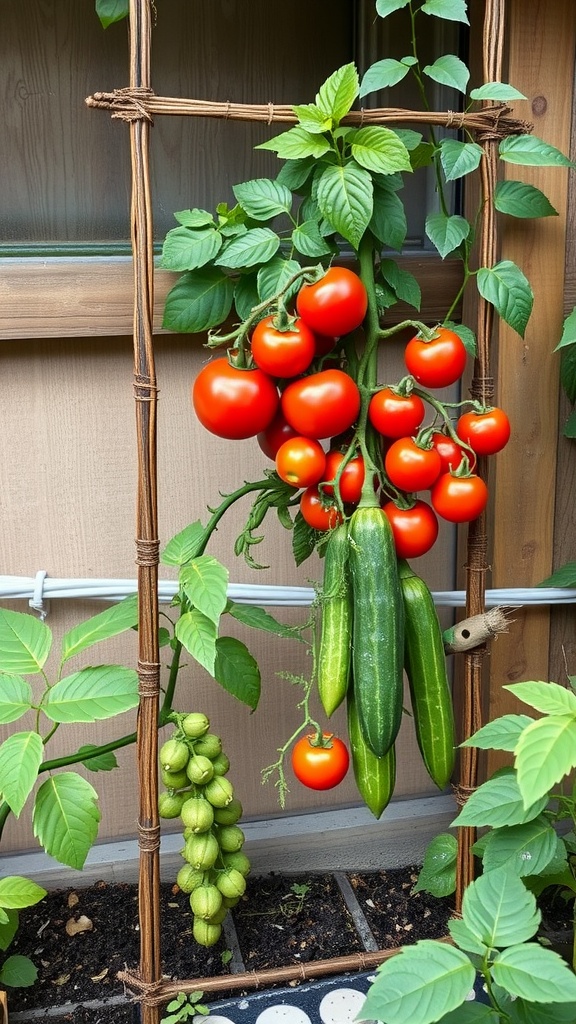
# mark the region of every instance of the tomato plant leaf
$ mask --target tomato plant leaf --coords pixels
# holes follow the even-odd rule
[[[528,681],[515,684],[506,684],[503,688],[510,691],[524,703],[542,713],[557,715],[572,714],[576,715],[576,695],[565,687],[553,682]]]
[[[469,24],[466,9],[466,0],[425,0],[421,8],[422,12],[445,20],[450,20]]]
[[[470,91],[470,98],[478,101],[489,100],[494,101],[523,100],[528,98],[514,87],[509,84],[498,82],[488,82]]]
[[[556,351],[567,346],[571,346],[576,344],[576,306],[566,318],[563,325],[563,330],[561,340],[553,351]]]
[[[269,263],[264,265],[256,271],[249,273],[241,274],[236,281],[234,289],[234,305],[240,319],[243,320],[247,318],[255,306],[259,303],[260,299],[258,291],[258,274],[263,270],[275,262],[276,256]]]
[[[409,4],[410,0],[376,0],[376,9],[379,16],[383,18],[398,10],[405,8]]]
[[[52,643],[52,633],[45,623],[31,614],[0,609],[0,671],[19,674],[36,674],[40,672],[49,654]]]
[[[372,180],[368,171],[354,163],[348,163],[343,166],[330,166],[325,169],[318,180],[318,203],[322,214],[336,232],[341,234],[356,250],[372,216],[373,202],[373,193]]]
[[[461,743],[462,747],[477,747],[484,750],[491,749],[514,751],[521,733],[526,726],[530,725],[533,720],[530,716],[521,714],[506,714],[490,722],[478,730],[471,736]]]
[[[452,823],[453,827],[470,826],[490,826],[495,827],[516,825],[537,817],[547,805],[547,797],[537,798],[529,807],[525,808],[515,771],[508,770],[490,779],[478,787],[471,795],[457,817]]]
[[[175,624],[175,636],[197,662],[201,665],[213,676],[216,653],[215,645],[217,636],[217,628],[214,622],[197,609],[193,609],[180,615]]]
[[[472,935],[486,946],[491,948],[523,942],[532,937],[536,931],[540,922],[540,912],[537,907],[535,897],[529,892],[520,878],[503,869],[497,869],[482,875],[467,887],[462,902],[462,918]]]
[[[289,626],[278,621],[269,613],[260,607],[237,602],[229,601],[226,610],[236,619],[245,625],[271,633],[284,638],[300,638],[300,630],[296,627]]]
[[[330,142],[323,136],[311,133],[299,126],[297,126],[267,141],[256,146],[255,149],[269,150],[277,153],[279,158],[289,160],[296,160],[311,157],[317,160],[330,150]]]
[[[411,273],[399,267],[395,261],[387,258],[383,258],[380,263],[380,271],[384,280],[393,290],[397,299],[405,302],[419,310],[421,302],[421,291],[419,283]]]
[[[402,81],[409,72],[411,66],[414,62],[414,58],[406,58],[401,61],[390,58],[385,58],[370,66],[362,78],[359,95],[361,99],[369,93],[390,87]]]
[[[179,585],[189,602],[217,625],[221,615],[226,605],[229,576],[228,570],[214,557],[207,555],[199,555],[188,564],[182,568],[179,577]]]
[[[374,209],[369,225],[370,232],[383,244],[398,252],[402,249],[407,233],[407,221],[404,206],[399,196],[392,190],[375,183],[374,188]]]
[[[285,287],[290,279],[300,268],[300,264],[294,260],[277,256],[259,269],[257,275],[257,298],[260,302],[273,297]],[[301,281],[296,281],[292,287],[284,294],[287,301],[300,289]]]
[[[60,723],[93,722],[113,717],[136,707],[138,703],[138,675],[134,670],[115,665],[102,665],[85,668],[60,680],[49,689],[42,703],[42,710],[51,721]]]
[[[570,562],[554,572],[554,573],[536,585],[539,587],[559,587],[576,588],[576,562]]]
[[[62,772],[49,777],[38,789],[35,800],[33,814],[34,834],[48,854],[67,866],[80,870],[83,866],[87,855],[96,838],[101,815],[97,803],[98,795],[90,783],[74,772]]]
[[[448,54],[438,58],[432,65],[426,65],[422,70],[427,76],[438,83],[465,93],[470,75],[470,73],[467,67],[460,58],[452,54]]]
[[[209,226],[214,226],[214,218],[209,212],[198,208],[195,208],[177,212],[173,215],[176,220],[181,226],[191,228],[203,228]]]
[[[22,876],[13,875],[0,878],[0,907],[15,910],[35,905],[47,895],[47,891],[35,882]]]
[[[567,964],[558,954],[535,943],[511,945],[497,954],[492,964],[491,969],[494,981],[514,997],[520,996],[524,999],[538,1003],[564,1003],[576,1001],[576,977]]]
[[[491,302],[504,321],[523,337],[531,314],[533,303],[533,293],[527,278],[516,264],[508,260],[503,260],[492,268],[479,268],[477,275],[477,289],[486,301]]]
[[[292,194],[286,186],[266,178],[260,178],[241,183],[233,186],[232,190],[238,202],[248,215],[258,221],[265,221],[283,213],[289,213],[292,205]]]
[[[5,673],[0,673],[0,724],[7,724],[18,720],[32,707],[33,697],[32,689],[28,681],[18,675],[13,675]]]
[[[280,237],[269,228],[260,227],[251,229],[228,242],[215,262],[216,265],[234,269],[251,267],[268,261],[275,255],[280,245]]]
[[[332,118],[313,103],[293,106],[293,110],[299,122],[300,126],[312,134],[321,134],[332,129]]]
[[[226,691],[248,706],[253,712],[257,708],[260,696],[261,684],[260,672],[256,661],[242,642],[235,638],[229,637],[219,637],[216,642],[216,655],[214,671],[214,677]]]
[[[505,180],[497,182],[494,194],[494,206],[499,212],[521,218],[533,218],[551,216],[558,216],[557,212],[553,207],[543,192],[534,186],[520,181],[510,180]]]
[[[462,341],[469,355],[475,358],[477,354],[477,350],[476,337],[474,333],[470,328],[463,324],[457,323],[450,321],[445,321],[444,325],[458,335]]]
[[[557,833],[543,814],[532,821],[516,826],[492,830],[488,835],[482,860],[484,872],[500,868],[508,868],[521,877],[542,873],[555,857],[558,843]]]
[[[94,745],[86,745],[78,748],[78,753],[84,755],[80,763],[89,770],[96,772],[101,771],[111,771],[118,767],[118,763],[115,755],[112,751],[100,753],[98,747]]]
[[[318,221],[314,219],[308,219],[296,227],[292,233],[292,241],[296,249],[303,255],[309,258],[318,258],[329,253],[332,247],[327,243],[325,238],[321,235]]]
[[[398,134],[390,129],[380,126],[369,126],[359,129],[354,135],[351,148],[353,156],[357,163],[368,170],[385,174],[412,170],[408,151]]]
[[[128,16],[129,10],[129,0],[96,0],[95,9],[101,23],[105,29],[110,25],[123,19]]]
[[[206,538],[204,527],[199,519],[190,524],[172,538],[161,553],[160,559],[163,564],[169,565],[182,566],[188,563],[199,554]]]
[[[221,249],[223,241],[221,233],[214,228],[193,229],[186,227],[180,227],[169,230],[163,244],[161,259],[162,268],[174,271],[183,271],[197,269],[205,265],[215,257]]]
[[[515,751],[515,761],[518,777],[518,784],[524,800],[546,799],[551,788],[569,773],[576,764],[576,716],[572,713],[551,715],[534,722],[523,731]]]
[[[542,166],[558,166],[575,167],[574,163],[558,149],[552,145],[531,134],[510,136],[502,140],[499,146],[499,156],[503,161],[519,165]]]
[[[447,215],[442,212],[427,214],[425,225],[426,233],[443,259],[452,252],[468,237],[470,230],[470,224],[466,219],[458,215]]]
[[[440,158],[445,177],[447,181],[455,180],[476,170],[480,163],[483,153],[482,147],[475,143],[463,142],[453,139],[446,139],[441,142]]]
[[[10,807],[15,816],[19,816],[30,793],[36,781],[39,767],[42,761],[44,747],[40,736],[34,731],[13,733],[0,745],[0,791],[4,800]]]
[[[455,891],[456,883],[457,838],[450,834],[444,833],[433,838],[426,849],[422,866],[416,883],[412,890],[412,894],[421,891],[427,892],[438,898],[444,898]]]
[[[138,609],[137,594],[127,597],[104,611],[97,614],[69,630],[62,638],[62,661],[65,661],[96,643],[115,636],[138,625]]]
[[[38,971],[36,967],[29,957],[19,954],[13,954],[5,960],[0,970],[0,983],[4,986],[20,988],[31,987],[37,981],[38,975]]]
[[[349,63],[336,70],[324,83],[320,88],[316,96],[316,104],[322,113],[331,118],[334,125],[338,125],[341,120],[350,110],[358,94],[359,88],[358,72],[354,63]]]
[[[296,565],[298,566],[304,562],[313,552],[315,548],[317,539],[317,533],[304,519],[299,511],[295,517],[293,526],[292,537],[292,550]]]
[[[189,333],[199,333],[221,324],[229,314],[233,302],[234,284],[230,277],[215,267],[207,267],[183,274],[167,295],[163,318],[163,327],[171,331]]]

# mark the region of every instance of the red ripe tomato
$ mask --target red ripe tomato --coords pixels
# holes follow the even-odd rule
[[[391,523],[396,552],[399,558],[409,559],[421,556],[431,549],[437,538],[439,529],[438,521],[433,509],[425,501],[417,500],[411,508],[401,509],[392,501],[386,503],[383,507],[383,511]]]
[[[283,443],[290,438],[298,436],[297,432],[285,419],[280,409],[278,409],[270,424],[261,432],[257,436],[258,444],[265,455],[274,461],[278,450]]]
[[[364,461],[361,455],[356,455],[347,462],[339,478],[339,491],[342,502],[357,504],[360,500],[365,473]],[[327,453],[324,477],[325,480],[334,482],[338,470],[344,458],[343,453],[337,450],[332,450]],[[332,495],[334,491],[333,483],[327,483],[323,485],[324,493]]]
[[[459,379],[465,368],[467,357],[466,349],[461,339],[455,332],[443,327],[437,327],[433,340],[427,341],[421,336],[417,335],[408,342],[404,355],[406,367],[415,379],[425,388],[440,388],[450,385]]]
[[[501,408],[494,407],[480,413],[472,412],[464,413],[459,419],[456,425],[456,432],[461,439],[471,447],[478,456],[488,456],[496,453],[503,449],[509,440],[511,430],[509,420],[505,412]]]
[[[483,480],[475,474],[459,477],[447,473],[441,475],[431,489],[431,503],[438,515],[451,522],[459,523],[472,521],[480,515],[486,506],[488,499],[488,490]]]
[[[464,457],[468,457],[469,467],[472,471],[477,463],[473,452],[465,449],[459,445],[449,436],[441,432],[434,432],[431,439],[433,446],[441,457],[441,473],[448,473],[451,471],[455,471],[459,468]]]
[[[359,276],[347,268],[331,267],[319,282],[301,287],[296,299],[297,312],[313,331],[321,335],[331,335],[338,337],[346,334],[360,326],[366,314],[368,302],[366,289]]]
[[[217,436],[229,439],[243,439],[253,436],[266,429],[272,420],[278,408],[279,398],[274,381],[260,369],[242,369],[231,365],[226,357],[220,357],[206,364],[195,379],[192,388],[192,403],[198,419],[206,429]]]
[[[324,732],[321,744],[317,742],[314,734],[302,737],[294,745],[291,756],[292,768],[297,779],[306,787],[316,790],[326,790],[337,786],[345,778],[349,765],[349,754],[346,745],[336,736]]]
[[[329,505],[321,496],[317,486],[313,485],[303,491],[300,501],[300,511],[307,524],[317,530],[323,532],[333,528],[342,522],[342,517],[336,505]]]
[[[284,442],[279,448],[275,458],[277,472],[281,479],[295,487],[307,487],[320,481],[324,476],[326,461],[325,453],[318,441],[308,438],[297,436]]]
[[[404,491],[411,492],[422,490],[431,487],[439,476],[441,466],[440,457],[434,448],[421,448],[412,437],[404,437],[393,442],[387,452],[385,458],[385,469],[389,479],[394,485]]]
[[[384,388],[373,395],[369,404],[368,414],[370,421],[376,430],[385,437],[398,438],[415,435],[424,419],[425,413],[425,407],[421,398],[417,395],[413,394],[405,396],[398,394],[390,388]]]
[[[271,376],[281,378],[297,376],[307,369],[315,355],[315,337],[311,330],[301,319],[297,319],[289,330],[280,330],[275,325],[275,316],[268,316],[259,322],[254,329],[251,339],[251,350],[254,361],[258,367]]]
[[[281,406],[284,417],[299,434],[317,439],[327,438],[341,433],[348,429],[357,418],[360,408],[360,393],[354,380],[344,371],[337,369],[328,369],[291,382],[284,390],[281,399]]]

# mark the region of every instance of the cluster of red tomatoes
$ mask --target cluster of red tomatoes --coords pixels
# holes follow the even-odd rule
[[[235,440],[256,436],[263,452],[274,461],[279,478],[301,491],[300,510],[305,522],[318,531],[328,530],[342,520],[342,506],[353,508],[360,500],[366,469],[360,448],[350,448],[361,407],[362,393],[353,377],[328,358],[338,339],[359,327],[367,312],[367,294],[361,279],[347,268],[332,267],[319,282],[301,287],[296,299],[296,316],[282,323],[272,315],[257,322],[250,339],[251,369],[235,365],[226,357],[217,358],[205,366],[193,383],[192,402],[200,422],[215,435]],[[408,374],[403,386],[379,388],[369,397],[368,420],[379,439],[382,456],[381,479],[382,509],[390,519],[399,557],[417,557],[431,548],[438,534],[437,514],[452,522],[466,522],[478,517],[489,498],[484,480],[474,472],[476,457],[496,453],[506,444],[511,429],[504,411],[494,408],[463,412],[454,428],[446,415],[437,429],[423,429],[428,392],[457,382],[465,368],[467,352],[458,334],[440,326],[429,340],[417,334],[406,346],[404,358]],[[418,492],[430,490],[430,504],[416,497]],[[436,412],[442,406],[433,399]],[[334,496],[337,486],[340,502]]]

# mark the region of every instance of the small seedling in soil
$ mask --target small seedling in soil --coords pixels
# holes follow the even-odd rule
[[[161,1024],[178,1024],[182,1022],[190,1020],[197,1015],[209,1016],[209,1007],[199,1002],[203,997],[203,992],[199,991],[191,993],[187,996],[182,992],[178,994],[176,998],[167,1005],[166,1009],[170,1011],[168,1015],[161,1018]]]

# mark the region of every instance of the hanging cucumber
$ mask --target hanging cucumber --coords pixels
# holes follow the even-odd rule
[[[332,529],[327,545],[325,555],[322,597],[322,613],[318,665],[318,687],[320,699],[326,713],[329,717],[342,702],[346,694],[350,669],[352,636],[352,597],[348,574],[348,528],[343,524]]]
[[[348,736],[354,775],[358,791],[364,802],[376,818],[380,818],[391,798],[394,790],[396,769],[395,749],[394,744],[383,757],[376,757],[365,742],[360,729],[352,684],[349,688],[347,696]]]

